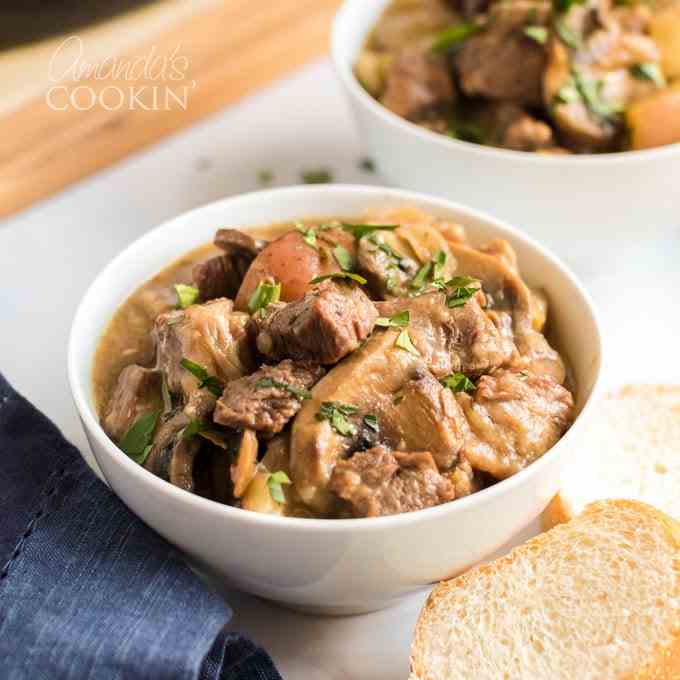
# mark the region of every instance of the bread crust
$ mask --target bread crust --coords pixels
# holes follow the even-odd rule
[[[541,527],[543,531],[548,531],[556,526],[570,521],[575,516],[569,503],[558,493],[550,502],[543,512],[540,519],[541,523]]]
[[[502,574],[505,567],[512,564],[520,555],[540,552],[543,546],[552,540],[552,531],[547,531],[512,550],[509,554],[489,564],[475,568],[453,579],[439,583],[432,591],[423,608],[416,624],[411,650],[409,680],[443,680],[432,675],[427,671],[427,661],[422,653],[425,641],[429,634],[430,620],[434,617],[440,601],[445,599],[447,593],[456,589],[463,589],[474,580],[485,574]],[[640,668],[620,678],[602,680],[680,680],[680,621],[672,636],[671,643],[659,645],[650,659],[642,662]],[[679,554],[674,561],[675,572],[678,576],[678,593],[680,597],[680,523],[653,507],[637,501],[621,500],[607,500],[589,504],[580,516],[591,516],[602,513],[607,513],[618,508],[631,509],[657,522],[666,532],[670,548]],[[558,504],[553,516],[559,517],[563,516],[562,506]],[[562,531],[569,531],[568,525],[553,530]]]

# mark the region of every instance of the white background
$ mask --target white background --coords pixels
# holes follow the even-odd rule
[[[127,244],[165,219],[217,198],[258,188],[257,171],[270,168],[276,175],[273,185],[299,183],[300,170],[323,166],[332,167],[336,182],[380,183],[379,175],[368,174],[357,167],[363,152],[329,65],[324,62],[308,67],[267,90],[211,118],[17,216],[0,223],[0,368],[16,388],[42,409],[83,452],[89,453],[70,397],[66,376],[66,342],[73,315],[83,292],[101,268]],[[658,224],[653,214],[631,239],[617,238],[617,206],[611,206],[611,219],[605,224],[593,224],[588,241],[551,231],[549,215],[538,238],[556,250],[584,281],[600,308],[606,343],[605,384],[613,386],[630,382],[680,382],[680,181],[678,177],[678,218],[675,224]],[[285,678],[307,680],[391,680],[406,678],[409,638],[425,594],[412,597],[395,609],[366,616],[337,619],[302,616],[238,593],[229,593],[227,599],[235,610],[234,626],[268,648]],[[583,205],[583,221],[588,222],[588,205]]]

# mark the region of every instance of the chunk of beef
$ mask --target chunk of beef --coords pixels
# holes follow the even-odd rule
[[[201,300],[205,301],[223,297],[235,298],[244,277],[253,260],[264,247],[265,242],[233,229],[219,229],[214,239],[215,245],[224,250],[225,254],[217,256],[195,266],[192,272],[192,277],[194,284],[199,290]]]
[[[535,151],[553,147],[555,143],[553,132],[548,124],[533,117],[520,107],[511,103],[503,103],[494,108],[493,132],[491,136],[491,141],[501,147],[521,151]]]
[[[154,330],[157,349],[157,368],[165,372],[169,390],[173,393],[181,393],[187,400],[197,387],[199,381],[193,374],[181,366],[182,359],[186,358],[205,368],[208,374],[225,383],[250,372],[253,361],[246,330],[249,319],[249,314],[233,311],[233,302],[224,298],[200,305],[193,305],[184,310],[176,310],[160,315],[156,320]]]
[[[469,376],[475,376],[487,372],[508,362],[515,353],[515,348],[511,339],[501,333],[481,307],[477,296],[471,298],[462,306],[450,309],[446,303],[446,295],[439,292],[430,292],[409,300],[398,300],[376,304],[381,316],[390,316],[407,308],[410,312],[410,323],[408,331],[412,341],[426,365],[438,379],[454,372],[462,372]]]
[[[485,30],[467,39],[455,56],[455,65],[459,75],[461,89],[467,96],[480,96],[496,100],[508,100],[537,105],[541,100],[541,83],[547,57],[545,47],[528,37],[524,30],[529,25],[546,25],[550,15],[550,5],[546,2],[533,2],[529,0],[515,0],[511,2],[494,4],[490,10]]]
[[[337,464],[332,475],[330,485],[331,491],[350,504],[354,517],[374,517],[414,511],[448,502],[456,498],[453,484],[439,473],[431,454],[427,452],[406,453],[402,452],[391,452],[382,446],[356,453],[350,458]]]
[[[312,361],[323,364],[333,364],[358,348],[371,332],[378,314],[373,303],[359,287],[353,284],[328,280],[320,284],[300,300],[286,304],[271,304],[264,316],[254,318],[258,350],[268,358],[278,360],[289,358],[299,361]]]
[[[382,240],[379,234],[361,238],[358,245],[357,256],[358,271],[367,279],[370,289],[374,295],[380,299],[387,299],[398,297],[406,291],[408,284],[416,274],[419,267],[416,261],[398,252]]]
[[[126,366],[121,372],[116,385],[106,407],[102,420],[102,426],[106,433],[115,441],[119,441],[136,421],[141,416],[150,412],[162,409],[162,374],[158,371],[135,365]]]
[[[290,360],[285,360],[275,366],[264,365],[254,373],[230,383],[217,403],[214,416],[214,422],[237,430],[248,429],[255,430],[267,436],[272,436],[282,430],[288,422],[301,408],[305,391],[309,390],[326,372],[319,365],[307,363],[295,363]]]
[[[454,98],[453,82],[445,58],[417,48],[408,48],[399,53],[387,71],[385,92],[381,100],[383,105],[398,115],[416,121],[427,112],[453,102]]]
[[[504,478],[516,473],[541,456],[557,442],[571,424],[574,413],[574,404],[572,394],[549,376],[538,376],[526,371],[515,369],[502,369],[480,379],[474,396],[460,393],[456,396],[467,418],[471,431],[468,439],[463,446],[462,454],[475,469],[487,472],[498,478]]]

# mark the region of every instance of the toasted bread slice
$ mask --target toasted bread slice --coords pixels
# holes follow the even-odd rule
[[[573,452],[564,469],[560,492],[549,505],[542,517],[544,527],[549,528],[560,522],[568,521],[582,510],[589,502],[615,498],[637,500],[649,503],[680,521],[680,387],[637,385],[626,387],[602,400],[592,417],[587,431],[582,438],[583,448]]]
[[[680,676],[680,523],[646,504],[622,500],[600,502],[588,506],[577,518],[535,538],[495,562],[474,569],[457,578],[438,584],[431,594],[417,622],[411,653],[411,680],[677,680]]]

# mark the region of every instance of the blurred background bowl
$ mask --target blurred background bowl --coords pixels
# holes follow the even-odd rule
[[[680,205],[680,143],[649,150],[593,155],[553,156],[494,148],[460,141],[426,130],[392,113],[366,92],[353,73],[353,66],[366,38],[390,0],[346,0],[335,18],[332,34],[332,57],[337,74],[354,113],[363,144],[385,179],[400,187],[436,194],[492,213],[524,229],[560,250],[567,249],[571,238],[637,235],[656,225],[677,224]]]

